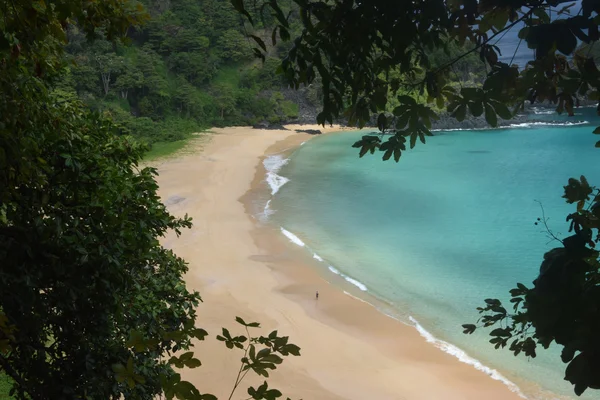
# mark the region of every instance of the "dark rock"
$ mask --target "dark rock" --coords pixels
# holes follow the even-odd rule
[[[283,125],[279,123],[270,123],[266,121],[262,121],[252,126],[254,130],[255,129],[276,130],[290,130],[287,128]]]
[[[321,130],[307,129],[296,129],[295,131],[299,133],[305,133],[313,135],[322,134]]]
[[[263,121],[253,125],[253,129],[268,129],[269,123],[265,121]]]

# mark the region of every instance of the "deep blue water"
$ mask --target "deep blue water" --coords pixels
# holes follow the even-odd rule
[[[326,135],[310,141],[296,151],[278,174],[290,179],[273,198],[270,207],[277,211],[270,219],[294,234],[323,259],[323,268],[331,266],[344,275],[362,283],[369,293],[391,304],[396,316],[404,320],[413,317],[431,334],[463,349],[472,357],[499,371],[532,398],[553,398],[542,390],[566,395],[572,393],[570,386],[562,380],[564,366],[554,351],[544,352],[537,359],[515,358],[507,351],[494,351],[484,333],[467,336],[462,333],[461,324],[475,321],[478,315],[475,309],[488,297],[507,299],[509,291],[518,281],[529,285],[536,276],[544,253],[559,243],[553,244],[535,221],[542,216],[541,202],[550,227],[558,235],[566,235],[565,215],[573,209],[561,197],[568,178],[585,174],[592,183],[600,184],[599,149],[593,148],[597,137],[591,133],[592,125],[441,132],[413,150],[404,153],[399,163],[381,161],[380,156],[358,158],[357,151],[349,146],[365,132],[349,132]],[[580,109],[578,118],[600,124],[592,109]],[[583,398],[600,398],[596,393]]]

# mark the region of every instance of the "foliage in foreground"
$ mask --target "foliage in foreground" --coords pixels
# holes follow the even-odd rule
[[[201,363],[190,350],[193,340],[204,340],[208,333],[196,325],[196,311],[201,295],[186,288],[183,276],[187,270],[186,262],[161,245],[159,239],[171,230],[178,235],[192,224],[190,218],[174,218],[160,201],[154,168],[140,168],[138,164],[147,147],[127,136],[123,129],[98,113],[92,112],[76,99],[52,89],[65,70],[63,52],[68,25],[75,20],[91,40],[100,28],[107,39],[121,38],[126,30],[146,20],[143,8],[130,1],[106,0],[101,2],[47,1],[0,3],[3,17],[0,21],[0,223],[0,374],[12,383],[11,395],[18,399],[153,399],[163,394],[169,399],[209,400],[216,398],[183,381],[174,368],[197,368]],[[267,338],[247,338],[249,355],[243,369],[266,375],[289,354],[299,355],[299,348],[274,332]],[[251,391],[253,399],[272,399],[282,394],[264,385]]]
[[[254,1],[230,0],[234,7],[254,25],[258,19],[247,10],[257,9],[275,16],[271,41],[289,41],[293,43],[279,69],[293,88],[311,84],[319,76],[323,86],[323,108],[317,119],[320,124],[331,123],[340,116],[346,117],[351,125],[362,127],[375,115],[379,132],[366,135],[354,144],[360,155],[380,153],[383,159],[399,161],[403,152],[431,136],[432,121],[439,117],[437,109],[444,109],[460,122],[469,116],[482,117],[494,128],[500,119],[509,119],[524,108],[525,102],[551,102],[558,113],[567,112],[571,117],[582,98],[596,100],[600,99],[600,72],[594,59],[593,44],[600,39],[599,25],[600,1],[582,0],[579,12],[573,11],[573,3],[561,0],[458,0],[394,1],[388,0],[323,2],[318,0],[291,0],[301,9],[302,33],[290,35],[290,17],[284,12],[287,2],[275,0]],[[592,191],[584,178],[570,181],[566,189],[566,201],[578,203],[577,212],[568,216],[576,235],[564,240],[564,248],[556,249],[546,254],[541,273],[531,290],[521,284],[512,291],[515,314],[509,316],[498,300],[487,299],[482,324],[509,323],[491,331],[496,348],[505,346],[512,337],[511,349],[517,354],[535,355],[536,343],[546,347],[555,342],[565,347],[561,359],[569,364],[564,375],[579,396],[587,388],[600,389],[600,349],[597,341],[600,331],[598,311],[600,307],[598,253],[593,248],[599,237],[592,238],[593,231],[599,228],[600,208],[598,195],[592,199],[589,208],[585,208]],[[455,64],[474,52],[486,63],[488,74],[480,87],[454,86],[450,81]],[[500,52],[496,44],[512,28],[519,29],[519,41],[512,58],[522,44],[532,50],[532,60],[521,66],[500,60]],[[474,46],[467,52],[439,65],[432,65],[431,50],[468,43]],[[265,42],[253,37],[258,46],[255,50],[258,57],[264,58]],[[475,329],[475,325],[465,325],[467,334]],[[582,51],[577,51],[578,41],[583,42]]]

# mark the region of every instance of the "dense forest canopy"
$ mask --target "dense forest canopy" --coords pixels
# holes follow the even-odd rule
[[[245,35],[244,21],[227,0],[209,0],[203,1],[173,0],[169,1],[141,1],[150,14],[146,24],[128,27],[126,43],[114,43],[106,39],[100,30],[95,41],[90,42],[77,24],[71,24],[67,31],[66,57],[71,62],[56,84],[56,93],[65,98],[79,98],[92,109],[105,113],[135,136],[148,142],[169,141],[185,138],[187,134],[212,126],[251,125],[263,121],[273,123],[296,120],[299,115],[298,103],[289,100],[282,78],[276,74],[280,54],[286,49],[284,44],[271,49],[265,64],[254,59],[250,41]],[[301,102],[318,105],[318,94],[316,89],[300,95]]]

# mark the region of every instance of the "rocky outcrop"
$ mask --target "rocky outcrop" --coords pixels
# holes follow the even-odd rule
[[[253,125],[253,129],[257,129],[276,130],[290,130],[280,123],[270,123],[266,121],[263,121]]]
[[[266,121],[257,124],[253,127],[257,129],[284,129],[283,124],[315,124],[320,109],[312,104],[301,90],[286,89],[282,92],[285,98],[298,104],[299,108],[299,114],[298,118],[273,124]],[[476,117],[471,116],[460,122],[455,119],[448,112],[441,112],[439,121],[432,121],[432,129],[437,130],[466,129],[486,129],[490,128],[489,124],[485,120],[484,116]],[[499,128],[516,124],[542,122],[547,123],[555,121],[551,118],[536,118],[534,111],[538,112],[543,111],[553,112],[557,106],[546,103],[538,103],[533,105],[526,105],[525,112],[517,115],[511,120],[498,119]],[[373,115],[371,121],[366,126],[372,129],[376,127],[377,115]],[[598,103],[594,101],[581,101],[580,106],[594,106]],[[333,122],[343,126],[347,126],[347,120],[341,118]],[[296,130],[298,131],[313,134],[317,134],[321,131]],[[579,119],[573,118],[570,122],[583,122]]]
[[[321,130],[307,129],[296,129],[295,131],[299,133],[305,133],[313,135],[323,134]]]

